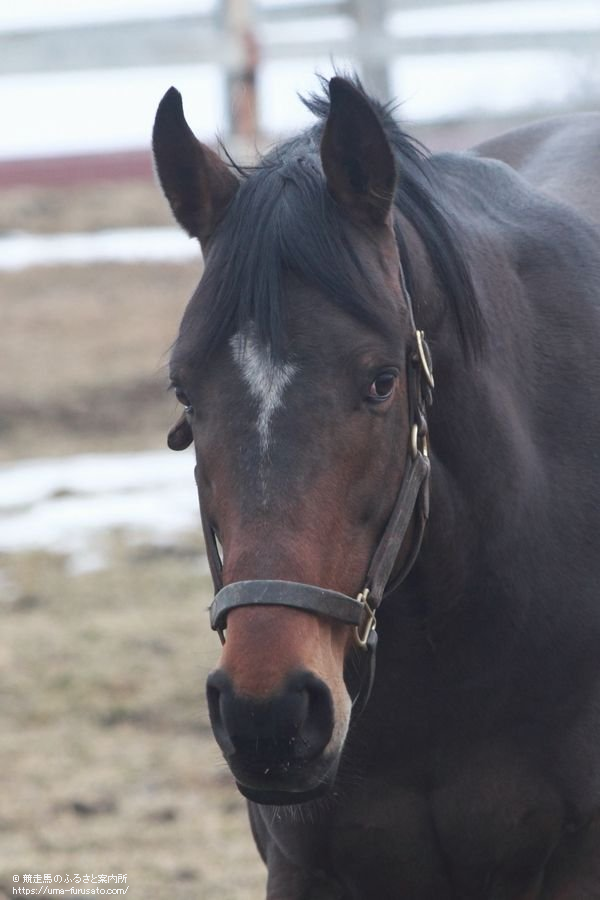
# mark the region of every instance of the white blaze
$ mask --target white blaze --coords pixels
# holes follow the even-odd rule
[[[265,457],[268,452],[271,438],[271,423],[274,413],[281,407],[284,393],[296,372],[296,367],[290,363],[274,363],[269,347],[260,343],[252,332],[245,334],[238,333],[231,338],[230,343],[234,360],[239,367],[243,378],[249,389],[252,396],[258,403],[258,416],[256,425],[259,437],[261,454]]]

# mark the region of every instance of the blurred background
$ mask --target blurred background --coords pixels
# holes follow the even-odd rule
[[[258,900],[264,896],[264,872],[249,835],[244,809],[212,740],[204,711],[203,682],[219,653],[204,612],[211,598],[198,522],[191,453],[166,452],[165,435],[176,416],[174,399],[166,393],[166,362],[181,314],[202,270],[197,245],[175,229],[154,180],[149,145],[155,107],[171,83],[182,90],[187,117],[200,138],[214,143],[217,132],[242,163],[310,120],[296,94],[318,89],[316,74],[331,75],[334,67],[357,70],[370,90],[383,99],[397,98],[404,127],[432,149],[460,149],[524,121],[560,112],[600,108],[600,4],[595,0],[482,0],[468,4],[450,0],[37,0],[20,0],[0,7],[0,703],[0,896],[9,897],[27,872],[62,876],[126,873],[131,897]]]

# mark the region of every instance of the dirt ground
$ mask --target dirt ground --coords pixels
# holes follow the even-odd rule
[[[0,459],[79,452],[87,450],[136,449],[164,446],[164,434],[175,415],[175,401],[166,395],[168,349],[175,336],[182,311],[200,276],[201,258],[188,264],[133,265],[109,264],[33,268],[21,271],[0,273]],[[170,216],[155,184],[136,182],[73,188],[18,188],[0,193],[0,231],[59,232],[170,223]]]
[[[58,875],[127,873],[128,897],[193,900],[260,900],[264,895],[264,870],[249,834],[244,803],[233,786],[208,728],[203,695],[204,678],[218,656],[218,643],[205,620],[211,589],[201,573],[199,534],[193,534],[187,544],[163,548],[129,548],[117,534],[110,542],[111,567],[75,576],[62,558],[40,554],[0,555],[0,896],[12,897],[13,876],[34,873]],[[44,268],[0,274],[0,460],[105,450],[140,450],[165,447],[165,433],[176,416],[174,398],[166,393],[166,361],[182,310],[200,275],[199,262],[185,265],[102,265]],[[170,220],[154,184],[135,183],[70,190],[17,189],[0,194],[0,229],[44,232],[161,224]]]
[[[38,555],[0,559],[2,581],[0,675],[0,796],[0,897],[11,897],[14,875],[35,872],[65,875],[127,873],[128,897],[193,900],[260,900],[265,874],[249,835],[244,804],[230,780],[210,732],[203,701],[203,682],[219,651],[203,615],[211,594],[197,562],[198,548],[191,544],[171,554],[124,550],[115,543],[110,570],[71,577],[60,558]]]
[[[165,432],[177,413],[174,398],[166,395],[168,350],[174,338],[183,308],[199,278],[200,261],[184,265],[99,265],[38,268],[0,274],[0,290],[2,314],[0,338],[0,458],[81,452],[85,450],[138,449],[165,445]]]
[[[154,183],[147,181],[136,181],[109,183],[101,181],[93,184],[80,184],[70,187],[16,187],[3,190],[0,196],[0,234],[17,231],[27,231],[46,234],[60,232],[83,231],[87,232],[107,228],[150,226],[159,226],[171,224],[173,220],[160,191]]]

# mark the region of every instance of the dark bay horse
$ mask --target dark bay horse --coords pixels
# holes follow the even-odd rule
[[[218,668],[208,677],[208,703],[215,737],[249,806],[252,831],[268,869],[268,900],[598,900],[600,889],[600,115],[584,115],[521,129],[466,153],[428,156],[356,82],[337,77],[307,102],[318,120],[313,128],[273,150],[256,167],[241,171],[198,142],[184,119],[180,95],[172,88],[160,104],[153,133],[157,173],[177,221],[202,244],[206,270],[184,316],[171,359],[171,381],[185,411],[168,439],[174,450],[195,444],[203,526],[216,589],[210,620],[224,642]]]

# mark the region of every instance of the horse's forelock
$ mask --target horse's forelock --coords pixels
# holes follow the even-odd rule
[[[374,298],[370,278],[344,216],[328,193],[317,150],[329,101],[326,93],[304,101],[320,120],[312,129],[277,147],[254,166],[236,170],[243,176],[241,185],[216,233],[203,277],[181,329],[193,329],[193,365],[201,366],[234,335],[251,323],[259,340],[270,347],[275,360],[286,356],[286,311],[293,298],[286,291],[287,275],[296,276],[371,329],[384,333],[389,327],[391,308],[382,297]],[[400,175],[395,206],[415,229],[427,251],[436,281],[446,296],[466,356],[476,356],[484,344],[484,328],[470,275],[469,264],[461,245],[458,226],[451,211],[441,208],[436,198],[439,168],[394,121],[391,108],[369,100],[381,121],[396,156]],[[416,283],[410,254],[403,253],[402,262],[409,288]],[[418,312],[418,291],[413,297]],[[396,234],[402,250],[402,234]]]

